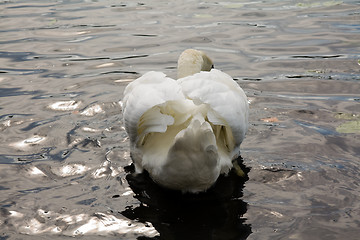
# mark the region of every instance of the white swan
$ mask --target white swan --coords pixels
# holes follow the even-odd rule
[[[148,72],[128,85],[124,91],[123,106],[123,113],[126,131],[130,139],[131,154],[137,174],[146,170],[154,181],[167,188],[189,192],[196,192],[205,191],[215,183],[220,174],[227,174],[232,167],[232,160],[240,154],[240,145],[244,138],[248,128],[248,102],[245,93],[230,76],[218,70],[212,68],[212,61],[204,52],[192,49],[188,49],[181,54],[178,61],[178,80],[171,79],[161,72]]]

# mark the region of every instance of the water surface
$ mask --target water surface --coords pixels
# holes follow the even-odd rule
[[[358,239],[360,226],[360,180],[359,176],[360,136],[360,40],[360,1],[354,1],[172,1],[77,1],[0,1],[0,223],[0,239],[62,239],[66,236],[91,239],[242,239]],[[250,101],[250,129],[241,147],[243,162],[249,169],[248,179],[240,179],[232,174],[227,178],[221,178],[216,186],[208,193],[197,196],[183,196],[157,188],[145,175],[135,179],[131,174],[128,138],[124,130],[120,103],[125,85],[149,70],[162,71],[175,78],[177,57],[185,48],[195,48],[206,51],[215,63],[215,67],[229,73],[245,91]]]

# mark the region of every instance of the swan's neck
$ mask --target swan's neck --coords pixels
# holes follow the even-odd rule
[[[204,52],[192,49],[186,49],[180,56],[178,62],[178,79],[198,73],[202,71],[210,71],[213,66],[212,60],[207,56]]]

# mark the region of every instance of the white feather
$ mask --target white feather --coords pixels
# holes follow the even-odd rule
[[[214,125],[224,126],[227,130],[227,134],[226,136],[228,140],[233,139],[235,148],[231,154],[231,159],[240,153],[239,147],[243,140],[248,129],[248,103],[247,98],[244,92],[236,82],[227,74],[213,68],[210,72],[201,72],[178,80],[184,94],[187,98],[191,99],[198,104],[204,103],[209,104],[212,110],[208,115],[209,121]],[[232,138],[229,134],[233,134]]]
[[[218,70],[213,69],[209,72],[201,72],[176,80],[167,77],[161,72],[149,72],[128,85],[124,92],[123,109],[126,130],[130,138],[131,153],[137,172],[148,171],[153,180],[163,186],[185,192],[197,192],[206,190],[213,185],[221,173],[226,173],[232,168],[232,159],[240,153],[240,145],[248,128],[248,103],[245,93],[230,76]]]
[[[134,142],[137,137],[138,132],[137,130],[138,126],[137,126],[140,119],[143,114],[154,106],[161,104],[168,101],[184,99],[181,88],[176,81],[172,79],[167,77],[164,73],[158,72],[148,72],[128,85],[124,91],[123,106],[123,113],[125,121],[125,126],[126,130],[129,135],[130,139]]]

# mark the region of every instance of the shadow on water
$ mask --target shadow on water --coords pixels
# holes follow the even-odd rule
[[[126,170],[128,171],[127,180],[137,199],[142,203],[138,207],[129,206],[121,213],[127,218],[145,223],[150,222],[161,235],[150,239],[245,239],[251,234],[251,225],[245,223],[246,219],[242,217],[247,212],[247,203],[241,200],[244,184],[248,179],[248,177],[239,177],[233,169],[227,176],[220,176],[216,184],[205,193],[193,194],[188,193],[184,194],[178,191],[174,191],[162,188],[154,183],[146,172],[135,176],[133,166],[129,166]],[[242,165],[242,159],[238,158],[239,165],[248,173],[251,170]],[[141,237],[137,239],[149,239]]]

